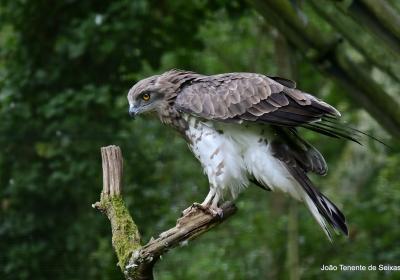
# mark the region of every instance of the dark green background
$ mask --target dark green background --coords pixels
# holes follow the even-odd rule
[[[245,1],[171,1],[122,0],[118,1],[85,1],[5,0],[0,3],[0,248],[0,279],[122,279],[112,247],[108,220],[90,207],[98,199],[101,188],[101,165],[99,147],[111,144],[120,145],[125,159],[124,197],[145,241],[174,224],[181,211],[195,201],[202,201],[209,188],[200,167],[176,133],[151,119],[130,120],[126,95],[130,87],[141,78],[172,68],[188,69],[207,74],[238,71],[247,71],[273,74],[277,73],[274,44],[276,31]],[[397,145],[391,150],[369,140],[362,146],[301,131],[324,154],[330,167],[329,175],[323,178],[314,178],[320,189],[339,205],[348,218],[350,237],[337,236],[331,245],[305,207],[299,206],[299,230],[298,239],[301,277],[307,279],[400,279],[400,273],[320,272],[321,264],[400,264],[400,159]],[[283,195],[264,192],[255,187],[251,187],[236,200],[239,212],[227,222],[187,246],[174,250],[163,257],[156,267],[156,279],[288,279],[287,252],[287,233],[289,199]],[[357,127],[392,143],[393,139],[355,102],[351,102],[344,90],[315,70],[314,65],[305,61],[295,52],[298,87],[328,101],[342,112],[345,120]],[[377,82],[391,89],[398,102],[400,86],[383,75],[377,75]],[[324,27],[322,20],[306,5],[305,12],[309,20]]]

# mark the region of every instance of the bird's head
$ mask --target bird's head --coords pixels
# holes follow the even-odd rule
[[[157,112],[160,108],[164,102],[165,94],[162,87],[158,81],[160,76],[156,75],[139,81],[130,89],[127,96],[129,104],[129,112],[130,116],[134,117],[140,114],[147,112]]]
[[[149,77],[139,81],[130,89],[127,96],[129,104],[129,113],[132,117],[147,112],[157,112],[161,118],[164,114],[173,103],[180,91],[181,86],[188,81],[200,75],[193,72],[175,69],[172,69],[162,74]]]

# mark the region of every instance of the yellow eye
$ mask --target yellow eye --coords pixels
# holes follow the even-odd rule
[[[148,101],[150,98],[150,94],[146,93],[145,92],[142,96],[142,98],[144,101]]]

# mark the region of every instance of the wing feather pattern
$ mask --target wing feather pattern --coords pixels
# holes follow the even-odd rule
[[[176,99],[175,106],[181,111],[191,113],[205,119],[235,122],[246,121],[271,124],[286,127],[294,127],[301,126],[319,133],[338,138],[343,138],[358,142],[353,131],[345,130],[332,126],[326,125],[326,118],[336,119],[341,115],[335,108],[313,96],[295,88],[295,82],[277,77],[270,77],[253,73],[229,73],[211,76],[199,76],[183,86]]]

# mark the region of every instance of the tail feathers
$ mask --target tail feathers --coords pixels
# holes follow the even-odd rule
[[[306,204],[315,219],[324,231],[330,241],[332,241],[332,235],[327,225],[327,223],[335,229],[341,231],[344,235],[348,236],[348,229],[346,224],[344,215],[341,212],[330,200],[321,194],[320,203],[315,203],[315,200],[307,194],[304,198]],[[324,203],[326,206],[321,207]]]
[[[310,197],[306,195],[304,198],[304,200],[306,204],[314,218],[321,227],[328,238],[332,243],[332,236],[326,223],[323,217],[320,213],[318,209]]]
[[[305,173],[301,170],[294,168],[290,168],[290,172],[301,186],[304,191],[304,200],[317,222],[318,222],[326,234],[328,238],[332,241],[332,236],[327,225],[327,223],[335,229],[342,232],[346,237],[348,234],[348,230],[345,217],[341,211],[325,196],[315,188],[310,180]]]

